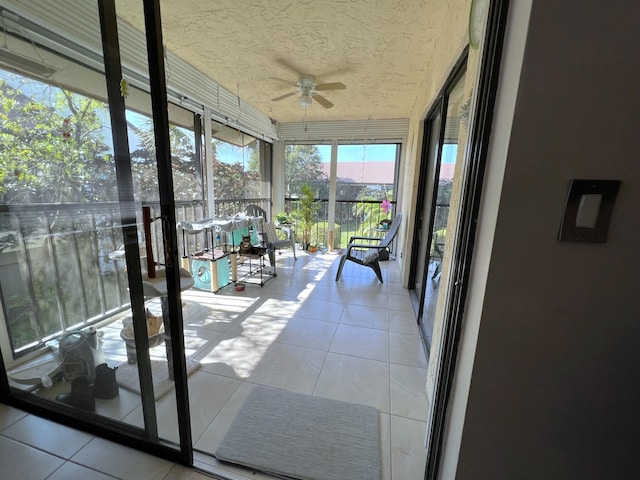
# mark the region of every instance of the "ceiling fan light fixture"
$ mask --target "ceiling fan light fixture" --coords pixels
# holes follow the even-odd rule
[[[312,104],[312,99],[311,95],[307,93],[303,93],[299,98],[298,101],[299,105],[304,108],[309,108]]]

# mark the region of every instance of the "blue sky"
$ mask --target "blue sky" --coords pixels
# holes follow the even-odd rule
[[[442,157],[441,162],[447,164],[452,164],[456,162],[457,152],[457,144],[446,144],[443,146]]]
[[[338,148],[338,162],[352,162],[356,161],[377,162],[382,162],[395,161],[397,144],[368,144],[366,145],[340,145]],[[323,162],[329,163],[331,158],[331,145],[319,145],[317,146]]]
[[[338,149],[338,162],[345,162],[364,161],[368,162],[395,161],[397,144],[368,144],[366,145],[340,145]],[[457,152],[457,144],[445,144],[443,148],[442,157],[442,163],[455,163]],[[317,146],[323,162],[329,163],[331,156],[331,145],[319,145]]]

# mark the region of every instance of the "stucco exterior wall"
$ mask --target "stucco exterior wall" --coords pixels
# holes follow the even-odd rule
[[[403,192],[400,202],[401,208],[405,210],[406,222],[402,229],[399,243],[403,259],[408,259],[403,265],[403,284],[407,286],[409,274],[409,262],[412,252],[412,235],[415,225],[415,215],[417,207],[417,195],[423,138],[424,120],[442,88],[444,83],[462,54],[468,42],[468,27],[470,0],[453,0],[446,3],[446,12],[443,16],[442,33],[438,38],[432,57],[424,60],[428,65],[429,74],[424,80],[418,92],[417,98],[410,119],[410,124],[407,145],[407,150],[402,162]],[[471,57],[477,56],[477,50],[471,50],[470,55],[470,60],[475,66],[475,62]]]
[[[408,213],[402,239],[404,264],[403,277],[404,284],[408,285],[409,269],[413,246],[412,239],[419,199],[417,197],[421,161],[424,126],[425,118],[468,44],[469,1],[449,2],[445,23],[447,27],[446,34],[439,36],[439,44],[430,60],[429,70],[431,74],[424,82],[410,120],[410,130],[407,157],[405,161],[403,198],[401,204]],[[467,129],[462,125],[460,133],[454,183],[452,191],[449,224],[441,277],[433,333],[433,338],[426,387],[428,398],[431,402],[438,363],[434,360],[438,357],[445,301],[448,291],[449,272],[448,267],[452,257],[452,250],[456,218],[464,173],[466,167],[465,160]],[[464,80],[464,98],[472,98],[477,79],[480,50],[470,48],[467,58],[467,69]]]

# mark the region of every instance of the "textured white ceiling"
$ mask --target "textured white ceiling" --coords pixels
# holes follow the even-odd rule
[[[182,58],[248,103],[281,123],[305,120],[305,109],[299,106],[296,95],[274,103],[271,99],[291,91],[300,74],[316,75],[319,83],[342,82],[348,89],[321,93],[336,106],[327,110],[316,103],[306,110],[306,121],[408,118],[427,73],[429,61],[440,37],[448,30],[443,20],[452,1],[438,0],[208,0],[162,0],[161,7],[164,41],[168,49]],[[142,30],[143,18],[141,0],[117,0],[118,15]]]

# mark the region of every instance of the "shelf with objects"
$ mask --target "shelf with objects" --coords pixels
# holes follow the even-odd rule
[[[249,242],[248,245],[241,245],[238,251],[237,271],[238,275],[236,285],[252,284],[251,283],[263,286],[271,279],[277,276],[276,268],[274,261],[269,268],[265,262],[265,258],[269,256],[273,251],[263,243],[254,244]]]
[[[254,242],[258,243],[258,235],[263,218],[238,214],[233,216],[212,218],[189,222],[184,221],[177,224],[177,229],[182,230],[183,244],[182,267],[191,272],[195,282],[194,288],[210,291],[216,293],[226,286],[238,281],[238,263],[239,251],[243,237],[253,238]],[[204,248],[192,253],[189,252],[189,243],[186,235],[199,235],[204,235]]]

